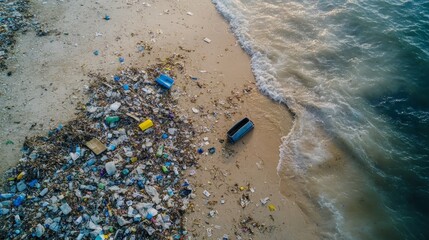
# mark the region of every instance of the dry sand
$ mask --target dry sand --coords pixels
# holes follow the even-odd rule
[[[37,134],[45,134],[48,130],[72,119],[79,102],[85,102],[83,91],[89,80],[88,72],[100,73],[110,79],[115,72],[127,66],[143,67],[175,53],[185,56],[184,64],[187,74],[198,79],[182,78],[177,80],[177,85],[188,92],[188,97],[180,100],[179,107],[194,120],[195,128],[202,132],[197,142],[206,150],[201,156],[198,169],[188,169],[187,174],[196,173],[188,178],[196,187],[193,211],[189,211],[187,222],[188,231],[197,239],[209,238],[206,229],[211,229],[213,239],[221,238],[225,233],[235,240],[237,235],[247,239],[320,239],[318,226],[299,206],[301,201],[306,201],[296,189],[292,192],[282,189],[285,196],[280,193],[279,178],[276,171],[279,155],[280,138],[290,130],[292,118],[286,108],[273,102],[258,92],[250,67],[249,56],[244,53],[229,30],[229,26],[217,12],[209,0],[199,1],[186,0],[174,1],[161,0],[83,1],[60,1],[33,1],[33,8],[39,20],[46,23],[48,28],[54,31],[48,36],[38,38],[32,32],[19,36],[14,56],[7,61],[13,76],[1,73],[0,146],[1,172],[16,164],[20,157],[19,149],[25,137]],[[253,131],[236,144],[223,150],[227,130],[236,122],[246,116],[253,120],[256,126]],[[259,200],[267,196],[277,211],[270,211],[266,206],[262,206]],[[143,41],[153,47],[151,54],[139,51],[138,47]],[[238,202],[244,193],[249,195],[250,203],[243,209]],[[207,149],[214,146],[217,150],[215,154],[207,155]],[[210,210],[218,211],[214,217],[207,217]],[[208,198],[203,195],[203,189],[211,193]],[[126,59],[123,65],[118,60],[121,56]],[[102,19],[106,14],[112,18],[108,21]],[[208,137],[209,145],[204,145],[204,137]],[[93,54],[94,50],[100,51],[98,57]],[[196,115],[191,108],[200,109]],[[211,43],[204,42],[203,38],[209,38]],[[10,139],[14,144],[4,144]],[[253,220],[244,223],[250,216]]]

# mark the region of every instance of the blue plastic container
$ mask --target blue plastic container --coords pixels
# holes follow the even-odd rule
[[[174,80],[168,76],[163,74],[161,74],[158,78],[157,77],[155,81],[158,83],[158,84],[167,89],[170,89],[174,83]]]
[[[249,132],[254,128],[254,124],[251,120],[246,117],[239,122],[234,125],[227,133],[227,135],[229,142],[234,143],[236,142]]]

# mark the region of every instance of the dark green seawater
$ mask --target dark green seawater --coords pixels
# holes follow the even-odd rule
[[[229,22],[241,45],[252,56],[252,65],[259,89],[274,100],[285,104],[297,115],[291,133],[283,138],[283,143],[280,148],[279,172],[283,171],[286,165],[306,180],[315,203],[321,210],[329,212],[330,227],[325,228],[331,239],[429,239],[429,1],[407,1],[333,0],[329,1],[243,0],[213,0],[218,10]],[[328,144],[334,144],[345,153],[341,165],[336,166],[336,171],[316,170],[335,156]]]

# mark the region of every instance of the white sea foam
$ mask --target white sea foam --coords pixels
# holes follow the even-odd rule
[[[318,201],[318,203],[322,209],[327,209],[332,215],[335,221],[335,227],[337,231],[335,233],[331,234],[330,233],[330,238],[333,239],[339,239],[343,240],[348,239],[353,239],[352,237],[347,235],[347,234],[342,232],[344,217],[341,213],[336,206],[335,201],[335,200],[328,198],[324,195],[320,195]]]
[[[291,130],[288,135],[282,138],[282,144],[280,147],[280,159],[278,169],[280,171],[285,162],[294,166],[294,170],[302,174],[307,168],[320,163],[332,156],[323,145],[325,140],[327,140],[327,136],[323,134],[324,128],[316,123],[321,120],[312,113],[308,112],[303,105],[314,109],[322,107],[329,108],[333,107],[328,103],[318,101],[318,97],[314,93],[309,91],[298,82],[293,79],[288,80],[294,84],[289,84],[287,89],[279,82],[277,73],[278,69],[274,66],[268,55],[256,46],[249,34],[249,23],[243,13],[246,13],[247,8],[238,1],[224,0],[213,0],[218,10],[229,22],[234,33],[238,39],[242,47],[251,57],[251,64],[253,72],[255,76],[257,85],[261,92],[276,101],[287,105],[296,116]],[[294,96],[298,95],[304,96],[298,104]],[[275,51],[274,48],[269,50]],[[235,10],[240,8],[240,11]]]

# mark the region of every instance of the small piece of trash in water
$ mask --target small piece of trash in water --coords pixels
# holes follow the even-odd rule
[[[207,43],[211,43],[209,42],[213,41],[208,38],[204,38],[203,40]]]
[[[8,145],[14,144],[14,142],[10,140],[7,140],[5,144]]]
[[[195,15],[191,12],[187,12],[187,15],[191,16]]]

